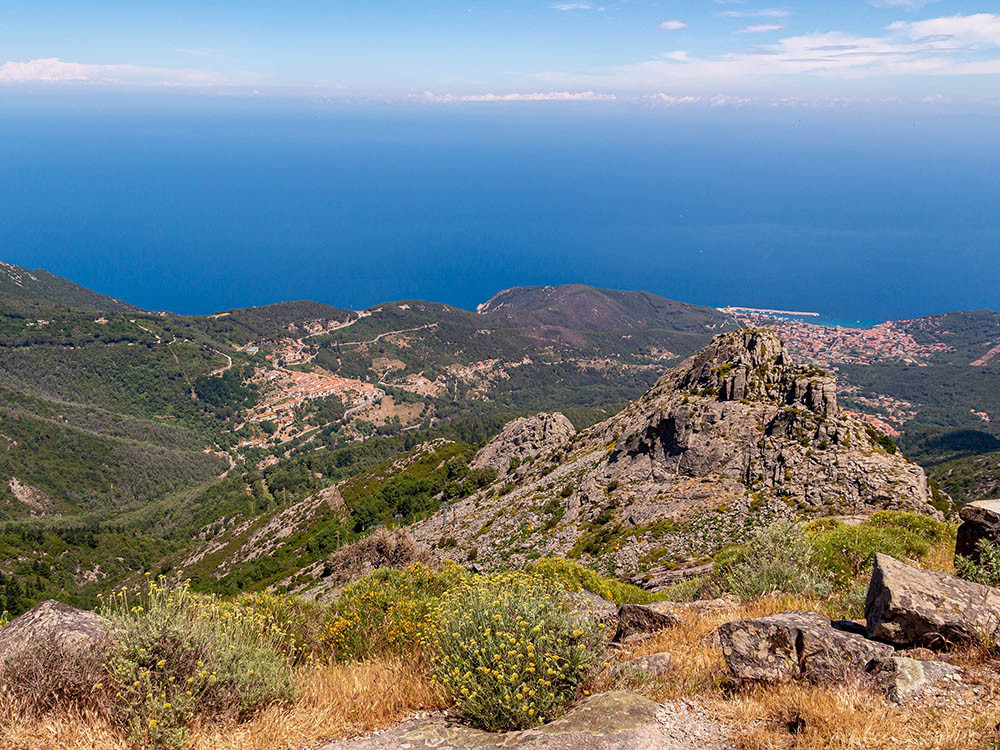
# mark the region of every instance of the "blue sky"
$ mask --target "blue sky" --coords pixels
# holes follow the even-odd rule
[[[438,102],[511,100],[562,100],[637,101],[665,106],[736,104],[754,101],[776,104],[876,101],[1000,103],[1000,11],[995,0],[817,0],[782,3],[748,0],[553,0],[457,1],[447,0],[241,0],[88,0],[0,0],[0,90],[66,91],[119,89],[237,95],[267,95]]]

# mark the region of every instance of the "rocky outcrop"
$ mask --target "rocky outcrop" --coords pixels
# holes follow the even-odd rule
[[[590,750],[685,750],[694,746],[704,750],[720,750],[725,747],[725,734],[718,726],[667,710],[649,699],[634,693],[620,691],[595,695],[580,702],[561,718],[534,729],[503,733],[490,733],[450,723],[441,718],[412,720],[379,735],[325,746],[322,750],[388,750],[432,748],[436,750],[579,750],[583,748]]]
[[[898,655],[874,661],[868,668],[874,674],[890,700],[899,705],[930,694],[946,693],[949,689],[961,683],[962,668],[944,662],[932,660],[920,660]]]
[[[994,499],[971,502],[962,508],[959,515],[962,520],[957,533],[955,554],[977,562],[981,559],[977,546],[981,538],[993,543],[1000,543],[1000,499]]]
[[[507,424],[502,431],[482,448],[471,463],[472,468],[493,468],[501,475],[507,474],[513,462],[517,464],[562,447],[572,438],[576,431],[569,419],[560,413],[541,413],[534,416],[516,419]]]
[[[105,621],[95,613],[74,608],[53,600],[47,600],[35,606],[27,612],[0,629],[0,667],[6,662],[12,662],[29,655],[40,646],[52,647],[65,654],[95,650],[109,642],[109,633]]]
[[[942,650],[955,643],[981,642],[995,645],[1000,644],[1000,590],[960,579],[942,572],[920,570],[906,565],[885,554],[877,554],[864,610],[870,637],[899,645],[920,645]]]
[[[665,375],[652,390],[613,421],[612,432],[620,435],[609,462],[613,474],[657,473],[663,470],[686,476],[726,478],[740,482],[750,491],[773,493],[810,508],[835,507],[844,512],[870,512],[883,508],[912,509],[939,515],[932,507],[929,487],[922,469],[894,453],[890,453],[867,425],[839,414],[834,381],[813,368],[795,365],[783,343],[772,330],[735,331],[718,336],[705,350]]]
[[[767,329],[734,331],[718,335],[704,351],[666,372],[651,390],[611,418],[573,436],[568,423],[551,415],[513,422],[481,451],[474,464],[508,472],[502,481],[454,504],[411,527],[416,538],[433,547],[445,539],[457,541],[456,557],[473,555],[481,568],[523,564],[536,555],[578,555],[583,562],[610,564],[615,574],[647,588],[662,588],[681,579],[683,570],[699,566],[724,544],[743,541],[757,528],[782,518],[806,515],[864,517],[883,509],[911,510],[938,517],[923,470],[907,460],[868,425],[839,411],[833,380],[815,368],[794,364],[777,334]],[[510,471],[511,462],[525,455],[516,471]],[[456,527],[450,520],[465,519]]]
[[[890,657],[894,650],[888,645],[868,640],[860,636],[834,629],[829,620],[817,614],[806,612],[788,612],[756,619],[731,622],[720,627],[719,636],[724,658],[733,676],[738,680],[777,683],[801,677],[819,680],[840,678],[848,671],[862,671],[873,659]]]

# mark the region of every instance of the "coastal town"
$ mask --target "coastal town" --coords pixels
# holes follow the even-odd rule
[[[776,330],[794,355],[808,360],[821,367],[835,370],[839,364],[858,364],[865,365],[888,361],[894,361],[917,366],[926,366],[934,355],[952,350],[949,346],[941,343],[921,344],[896,321],[890,321],[867,328],[854,328],[838,326],[827,326],[812,322],[805,322],[790,316],[805,316],[801,313],[743,308],[722,308],[748,327],[770,327]]]

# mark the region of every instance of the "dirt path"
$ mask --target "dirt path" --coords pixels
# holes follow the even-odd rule
[[[438,323],[432,323],[412,328],[385,332],[378,335],[374,338],[370,340],[346,342],[340,342],[339,346],[354,345],[363,345],[376,343],[384,337],[402,333],[413,332],[421,330],[436,328],[438,327]]]

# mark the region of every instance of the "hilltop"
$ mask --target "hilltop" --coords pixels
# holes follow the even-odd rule
[[[30,270],[0,261],[0,298],[4,301],[5,309],[10,310],[16,307],[25,310],[42,306],[53,305],[101,311],[128,312],[140,312],[139,308],[117,299],[93,291],[73,282],[40,269]]]

